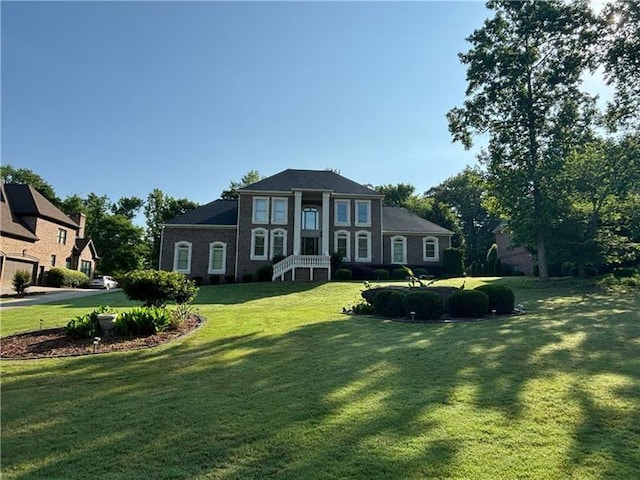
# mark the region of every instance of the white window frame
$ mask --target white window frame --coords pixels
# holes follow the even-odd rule
[[[269,250],[268,248],[269,244],[268,231],[263,228],[256,228],[251,231],[251,243],[250,260],[268,260],[268,255]],[[264,255],[255,255],[256,237],[260,234],[264,236]]]
[[[281,236],[283,240],[283,248],[282,255],[287,256],[287,231],[284,229],[275,229],[270,232],[270,254],[268,258],[273,259],[275,255],[274,249],[275,247],[275,239],[278,234],[282,234]]]
[[[355,200],[355,226],[362,226],[371,227],[371,215],[372,217],[371,208],[371,200]],[[359,209],[360,205],[366,205],[367,211],[367,220],[364,222],[360,222],[359,217]]]
[[[334,226],[351,226],[351,201],[348,199],[336,199],[334,202]],[[342,204],[346,205],[346,221],[342,222],[339,220],[338,213],[339,205],[343,205]]]
[[[175,242],[174,249],[174,255],[173,270],[177,272],[186,274],[191,273],[192,243],[185,241]],[[187,269],[179,269],[178,266],[179,259],[178,252],[183,247],[187,247]]]
[[[371,232],[367,231],[358,231],[355,235],[355,262],[371,262]],[[359,255],[360,251],[359,246],[359,241],[360,237],[366,237],[367,241],[367,257],[360,257]]]
[[[439,262],[439,239],[433,236],[423,237],[423,261],[428,262]],[[426,246],[428,242],[433,242],[434,248],[434,256],[432,257],[427,256]]]
[[[226,264],[227,244],[219,241],[209,243],[209,251],[208,274],[226,274]],[[213,261],[214,259],[213,252],[216,247],[222,247],[222,266],[218,269],[214,268]]]
[[[255,224],[269,224],[269,197],[253,197],[252,212],[252,222]],[[257,216],[258,211],[257,208],[257,203],[260,201],[265,201],[265,207],[264,212],[265,218],[263,219],[258,219]]]
[[[286,225],[288,222],[288,198],[284,197],[275,197],[271,199],[271,224],[278,225]],[[276,205],[280,203],[284,203],[284,220],[276,220]]]
[[[66,245],[67,239],[67,230],[63,229],[64,228],[60,228],[58,229],[57,238],[57,243],[62,245]]]
[[[346,255],[343,259],[343,261],[351,261],[351,241],[350,243],[351,233],[346,230],[339,230],[334,232],[334,250],[337,254],[338,250],[338,240],[341,236],[346,238]]]
[[[390,258],[392,264],[400,264],[405,265],[407,262],[407,241],[406,237],[402,236],[392,236],[391,239],[391,260]],[[402,258],[399,262],[395,258],[395,249],[396,241],[399,241],[402,248]]]

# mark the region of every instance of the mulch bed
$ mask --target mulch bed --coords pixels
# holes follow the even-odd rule
[[[119,337],[111,336],[101,338],[94,351],[94,339],[76,339],[65,336],[63,327],[22,333],[6,337],[0,339],[0,359],[30,359],[95,354],[138,349],[153,347],[184,336],[194,331],[203,324],[204,319],[197,315],[192,315],[189,319],[185,320],[177,329],[140,337]]]

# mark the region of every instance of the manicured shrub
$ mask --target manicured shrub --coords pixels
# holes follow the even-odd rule
[[[494,309],[497,314],[508,314],[513,312],[514,308],[515,298],[513,290],[506,286],[502,285],[497,285],[487,284],[475,288],[474,290],[481,291],[488,295],[489,299],[489,305],[486,313],[491,313]]]
[[[445,307],[443,298],[438,294],[423,290],[417,290],[408,293],[404,298],[405,315],[409,318],[411,317],[411,312],[415,312],[415,320],[433,320],[438,319],[443,315]]]
[[[395,268],[392,272],[391,277],[392,279],[397,280],[405,280],[408,275],[408,273],[405,269],[401,268]]]
[[[65,334],[73,338],[92,338],[96,336],[100,333],[100,329],[98,315],[109,310],[109,306],[100,306],[92,311],[91,313],[83,315],[79,315],[70,320],[64,328]]]
[[[245,283],[251,283],[253,280],[253,274],[249,273],[246,273],[242,275],[242,282]]]
[[[273,271],[273,266],[271,265],[263,265],[258,269],[257,273],[258,281],[263,282],[265,282],[272,281]]]
[[[225,275],[224,278],[224,282],[227,284],[234,284],[235,282],[235,276],[233,275]]]
[[[352,279],[364,281],[365,280],[373,280],[373,268],[369,266],[355,263],[351,263],[347,264],[342,264],[340,268],[348,268],[352,273]]]
[[[462,276],[463,272],[463,254],[461,250],[456,248],[448,248],[444,250],[442,259],[444,270],[446,275],[457,277]]]
[[[26,290],[29,286],[31,279],[31,273],[26,270],[19,270],[14,273],[13,277],[12,282],[13,287],[18,295],[23,295]]]
[[[126,312],[120,313],[116,319],[115,330],[117,335],[124,336],[149,335],[168,330],[172,323],[172,316],[171,311],[160,307],[153,306],[149,307],[136,307]]]
[[[496,271],[498,259],[497,244],[493,243],[487,253],[484,274],[488,276],[496,276],[497,272]]]
[[[362,315],[366,315],[373,314],[374,312],[374,307],[368,303],[363,301],[361,301],[353,306],[352,310],[354,314]]]
[[[129,273],[124,276],[122,280],[121,285],[126,296],[131,300],[138,300],[143,302],[144,306],[153,306],[162,307],[169,301],[173,301],[178,304],[189,303],[194,299],[197,294],[199,289],[192,280],[187,279],[184,275],[177,272],[171,272],[159,270],[137,270]]]
[[[373,269],[373,279],[376,280],[382,281],[389,280],[390,276],[390,274],[388,270],[383,268]]]
[[[210,275],[209,278],[209,283],[212,285],[216,285],[220,284],[221,280],[221,276],[219,275]]]
[[[376,314],[383,316],[397,318],[402,318],[405,314],[404,301],[405,293],[400,290],[388,288],[380,289],[377,294],[373,298],[373,307]]]
[[[425,278],[429,277],[429,274],[427,270],[423,268],[418,267],[418,268],[413,269],[413,271],[416,277],[421,278]]]
[[[81,272],[60,267],[56,267],[49,270],[46,275],[46,284],[53,287],[68,287],[75,288],[88,286],[89,282],[88,276],[82,272]]]
[[[274,265],[278,263],[286,258],[284,255],[274,255],[272,259],[272,265]]]
[[[449,313],[451,317],[465,317],[478,318],[483,316],[488,311],[489,301],[489,296],[485,293],[475,289],[473,290],[459,290],[451,294],[447,299]]]
[[[350,269],[342,268],[341,268],[336,271],[335,276],[336,280],[339,281],[348,281],[352,279],[352,272]]]
[[[201,276],[194,276],[190,278],[194,283],[197,286],[201,286],[203,283],[203,277]]]

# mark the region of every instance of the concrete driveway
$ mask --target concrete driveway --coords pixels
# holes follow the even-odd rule
[[[103,289],[72,289],[30,286],[27,291],[30,295],[21,298],[15,297],[8,297],[0,298],[0,310],[24,306],[43,304],[86,296],[103,294],[109,292],[119,291],[121,289],[113,289],[109,290]]]

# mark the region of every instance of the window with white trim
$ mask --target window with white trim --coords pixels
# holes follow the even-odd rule
[[[342,230],[334,232],[334,251],[342,257],[343,261],[350,261],[351,257],[350,252],[350,232]]]
[[[286,225],[287,223],[288,198],[272,198],[271,203],[272,201],[271,224]]]
[[[371,233],[366,231],[356,232],[356,241],[355,262],[371,262]]]
[[[58,229],[57,239],[57,243],[65,245],[66,244],[67,236],[67,232],[65,229],[61,228]]]
[[[350,200],[336,199],[334,203],[334,225],[339,226],[350,226],[351,222],[350,215]]]
[[[226,249],[227,245],[222,242],[211,242],[209,248],[209,259],[208,274],[222,274],[226,273]]]
[[[302,211],[302,230],[319,230],[320,214],[320,209],[317,207],[304,207]]]
[[[269,197],[253,197],[253,213],[252,215],[253,223],[258,224],[267,224],[269,220]]]
[[[173,270],[182,273],[191,273],[191,262],[192,244],[188,242],[176,242],[174,249],[174,263]]]
[[[423,261],[439,261],[439,240],[435,237],[424,237],[423,240]]]
[[[271,253],[270,258],[272,259],[277,256],[287,256],[286,250],[287,234],[286,230],[282,229],[271,230]]]
[[[251,243],[251,249],[250,260],[267,260],[267,230],[260,228],[252,230]]]
[[[371,226],[371,201],[357,200],[355,201],[356,217],[355,226]]]
[[[395,236],[391,238],[391,263],[396,264],[407,264],[407,259],[406,238],[402,236]]]

